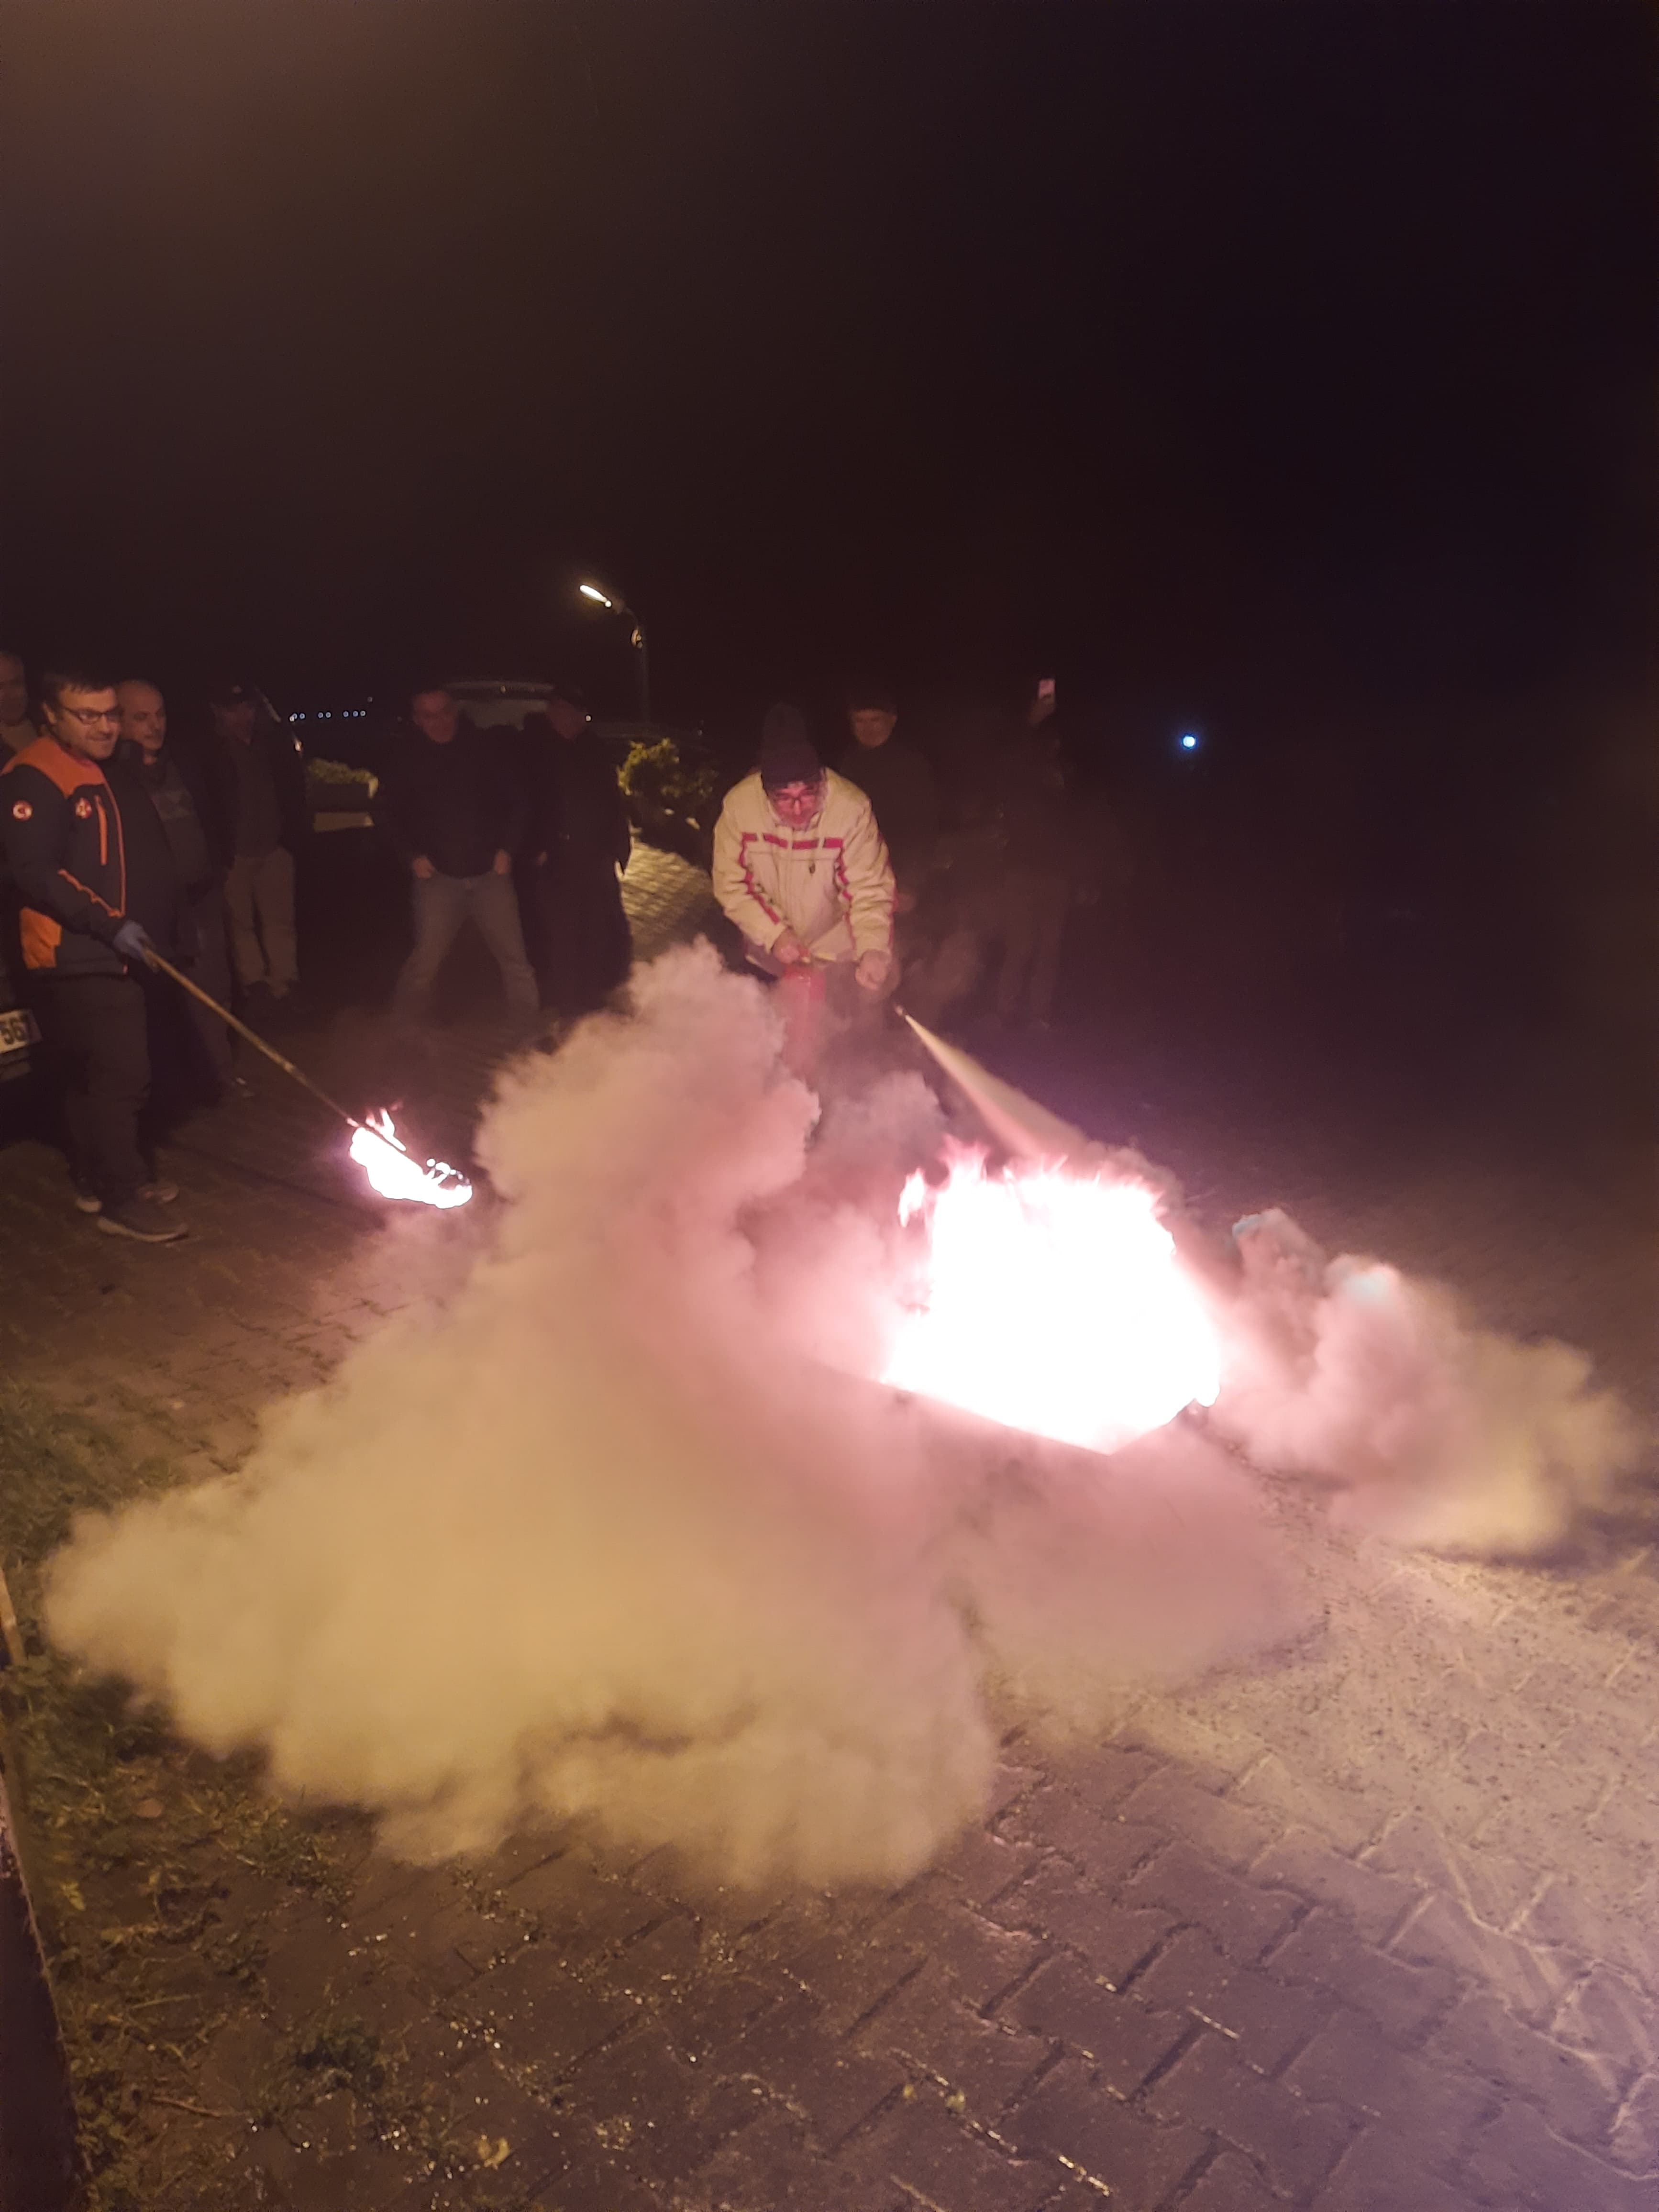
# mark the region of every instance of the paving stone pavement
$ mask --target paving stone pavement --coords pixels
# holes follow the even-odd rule
[[[1491,1566],[1394,1553],[1289,1498],[1315,1580],[1321,1626],[1292,1652],[1167,1692],[1129,1694],[1105,1739],[1061,1757],[1012,1735],[985,1821],[902,1891],[762,1900],[687,1890],[662,1856],[624,1863],[569,1833],[515,1838],[482,1866],[421,1870],[369,1855],[344,1912],[296,1898],[267,1970],[273,1998],[324,1987],[369,2024],[393,2021],[483,2149],[503,2142],[514,2202],[552,2212],[1082,2212],[1103,2202],[1129,2212],[1659,2212],[1659,1612],[1652,1553],[1638,1528],[1567,1566]],[[0,1152],[3,1365],[204,1472],[235,1464],[271,1397],[318,1379],[397,1303],[398,1239],[453,1233],[453,1223],[388,1221],[341,1173],[335,1127],[273,1076],[255,1103],[191,1127],[174,1155],[194,1225],[188,1245],[157,1254],[100,1237],[69,1210],[60,1162],[30,1145]],[[250,2156],[249,2202],[412,2212],[471,2202],[363,2139],[338,2097]],[[461,1149],[499,1040],[463,1027],[422,1080],[420,1124]],[[627,888],[641,951],[696,927],[707,884],[684,864],[637,853]],[[255,2054],[238,2045],[210,2055],[203,2102],[231,2097]],[[319,1068],[363,1078],[368,1064],[348,1038],[307,1038]],[[1489,1248],[1547,1275],[1553,1247],[1523,1256],[1494,1191]]]

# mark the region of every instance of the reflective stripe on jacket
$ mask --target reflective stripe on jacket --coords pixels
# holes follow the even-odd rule
[[[119,811],[99,766],[78,758],[49,736],[41,736],[0,769],[0,827],[7,860],[21,896],[20,933],[25,964],[28,969],[69,975],[124,975],[127,968],[112,941],[125,916],[125,860]]]
[[[820,960],[848,960],[870,951],[890,951],[895,888],[892,868],[870,803],[854,786],[832,771],[826,774],[823,802],[810,827],[796,831],[778,820],[756,771],[735,786],[726,798],[714,835],[713,886],[721,908],[750,943],[769,951],[787,927]]]

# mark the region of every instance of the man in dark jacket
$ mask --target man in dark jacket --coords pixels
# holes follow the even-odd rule
[[[521,845],[526,826],[525,796],[499,739],[474,727],[443,686],[428,686],[410,696],[410,726],[388,767],[380,799],[380,818],[411,870],[415,943],[394,988],[393,1014],[400,1024],[411,1025],[424,1013],[432,982],[465,922],[471,918],[499,964],[509,1007],[522,1018],[535,1016],[538,1005],[535,977],[528,963],[512,878],[514,852]]]
[[[527,717],[523,731],[524,758],[532,806],[530,849],[534,856],[533,899],[538,962],[548,1001],[566,1016],[576,1017],[596,1009],[628,975],[632,958],[631,934],[621,898],[619,872],[629,862],[631,834],[616,768],[590,730],[590,718],[580,701],[556,694],[543,714]]]
[[[285,999],[298,981],[295,902],[295,858],[309,832],[302,759],[291,733],[272,720],[264,701],[249,685],[232,682],[216,690],[210,702],[214,732],[213,779],[217,808],[226,828],[229,854],[225,888],[237,974],[244,990]]]
[[[167,836],[150,801],[130,771],[105,771],[117,744],[119,714],[113,686],[85,670],[46,674],[40,685],[43,733],[0,769],[0,827],[21,899],[20,932],[25,963],[43,1034],[66,1069],[65,1109],[77,1206],[98,1215],[101,1231],[149,1243],[167,1243],[185,1233],[185,1224],[164,1209],[178,1193],[151,1175],[140,1147],[137,1122],[150,1085],[144,993],[138,978],[149,945],[173,955],[184,950],[185,907]]]
[[[924,897],[934,865],[939,831],[939,794],[933,770],[927,757],[897,732],[898,715],[894,694],[883,684],[849,687],[846,702],[851,743],[837,763],[838,772],[869,798],[891,862],[897,887],[895,912],[900,915],[914,911]]]
[[[186,747],[168,739],[165,699],[156,686],[144,680],[130,679],[117,686],[122,733],[115,760],[131,769],[149,797],[168,838],[187,911],[194,980],[221,1005],[229,1004],[231,992],[223,888],[228,856],[223,849],[223,830],[202,761]],[[198,1087],[203,1079],[215,1103],[250,1088],[235,1073],[226,1024],[163,978],[149,982],[152,1064],[160,1061],[159,1043],[182,1065]]]
[[[885,684],[866,683],[848,686],[846,699],[851,744],[840,760],[838,772],[868,797],[891,860],[896,887],[894,902],[895,957],[907,1006],[931,1025],[937,1025],[950,1006],[971,988],[977,969],[977,937],[963,921],[957,882],[941,864],[949,849],[943,837],[939,787],[931,763],[899,732],[896,699]]]

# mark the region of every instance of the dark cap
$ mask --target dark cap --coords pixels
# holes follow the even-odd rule
[[[209,692],[209,704],[216,708],[226,708],[244,704],[257,704],[257,695],[252,688],[239,681],[226,681],[217,684]]]
[[[898,708],[896,695],[891,686],[878,679],[866,679],[848,684],[845,691],[845,702],[848,711],[874,710],[896,715]]]
[[[805,719],[799,708],[781,702],[769,708],[763,722],[757,763],[763,788],[773,792],[793,783],[814,784],[823,779],[823,767],[808,734]]]

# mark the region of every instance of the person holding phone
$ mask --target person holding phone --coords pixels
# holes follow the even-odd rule
[[[1095,880],[1054,720],[1057,692],[1054,678],[1038,679],[1000,763],[995,785],[995,810],[1000,830],[1001,868],[994,933],[1001,946],[994,1000],[994,1019],[1000,1026],[1023,1021],[1032,1029],[1047,1030],[1051,1023],[1067,916],[1073,904],[1091,896]]]

